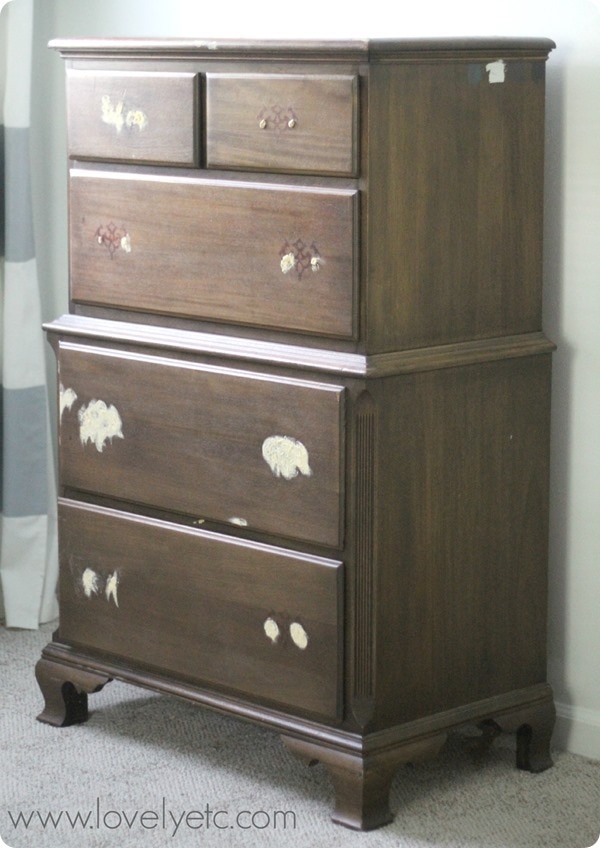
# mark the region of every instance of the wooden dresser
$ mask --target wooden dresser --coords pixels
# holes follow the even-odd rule
[[[501,729],[517,733],[517,766],[536,772],[547,768],[555,708],[546,677],[546,567],[551,345],[541,328],[545,60],[553,42],[530,38],[324,42],[240,42],[184,40],[71,40],[52,43],[66,59],[69,154],[70,312],[46,327],[57,356],[60,391],[60,624],[36,668],[46,705],[39,719],[60,726],[87,719],[87,696],[113,678],[183,698],[273,728],[302,759],[325,763],[336,789],[335,822],[363,830],[390,822],[389,789],[398,765],[438,751],[450,730],[476,723],[486,743]]]

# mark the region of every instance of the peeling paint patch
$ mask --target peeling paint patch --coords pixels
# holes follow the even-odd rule
[[[281,258],[280,265],[282,273],[286,274],[290,272],[294,267],[296,263],[295,257],[293,253],[287,253]]]
[[[107,578],[105,589],[105,593],[107,601],[110,601],[111,597],[113,598],[114,602],[117,607],[119,606],[118,601],[117,595],[118,577],[117,572],[115,572]]]
[[[144,130],[148,124],[148,120],[146,114],[138,109],[128,111],[125,121],[127,126],[131,128],[136,127],[140,131]]]
[[[489,82],[490,84],[497,83],[503,83],[505,80],[506,64],[502,59],[486,64],[486,71],[488,74]]]
[[[123,99],[114,104],[109,95],[104,95],[101,100],[102,121],[107,124],[114,127],[117,133],[121,133],[124,127],[131,128],[137,128],[140,132],[147,128],[148,122],[147,116],[141,109],[126,109]]]
[[[299,473],[305,476],[312,476],[312,471],[309,465],[309,456],[306,448],[299,440],[286,436],[275,435],[265,439],[262,446],[262,455],[275,476],[290,480],[296,477]]]
[[[98,451],[102,452],[107,441],[112,442],[112,438],[124,438],[122,430],[122,423],[119,413],[114,405],[107,406],[104,401],[93,399],[87,406],[82,406],[78,414],[80,429],[80,442],[85,446],[88,441],[92,442]]]
[[[77,395],[73,389],[69,388],[65,389],[61,383],[59,390],[60,397],[59,398],[59,419],[62,420],[62,415],[65,410],[70,411],[77,397]]]
[[[124,110],[124,105],[123,101],[120,101],[114,106],[109,95],[104,95],[101,100],[102,114],[102,118],[103,122],[109,125],[114,126],[117,132],[120,133],[125,123],[125,119],[123,114]]]
[[[99,590],[98,579],[98,575],[91,568],[86,568],[81,577],[82,586],[86,597],[90,598],[93,594],[97,594]]]
[[[290,635],[294,643],[299,649],[304,650],[307,648],[308,642],[308,636],[305,630],[301,624],[297,622],[290,623]]]
[[[132,248],[131,247],[131,239],[129,233],[127,233],[120,239],[120,246],[123,251],[127,253],[131,253]]]
[[[263,627],[266,635],[271,641],[274,645],[277,642],[280,636],[280,629],[276,621],[272,617],[268,617],[265,621]]]

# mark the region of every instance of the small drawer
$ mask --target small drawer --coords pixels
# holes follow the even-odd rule
[[[104,160],[146,162],[193,166],[198,164],[199,111],[198,76],[193,73],[165,73],[68,70],[67,79],[68,148],[71,157]]]
[[[221,687],[334,720],[341,718],[342,598],[342,562],[233,539],[224,536],[65,500],[59,506],[61,615],[59,633],[63,641],[187,679],[197,683]]]
[[[355,330],[354,310],[357,191],[211,180],[190,176],[137,174],[72,169],[70,198],[71,294],[74,302],[287,330],[333,337],[353,337]]]
[[[339,547],[342,533],[341,513],[343,446],[342,428],[344,389],[338,385],[264,374],[187,360],[137,352],[127,347],[100,348],[64,339],[59,342],[59,371],[61,387],[60,464],[62,486],[184,514],[200,522],[213,521]]]
[[[208,73],[206,79],[206,159],[208,168],[232,168],[352,176],[357,173],[358,151],[357,103],[358,77],[347,75],[239,74]]]

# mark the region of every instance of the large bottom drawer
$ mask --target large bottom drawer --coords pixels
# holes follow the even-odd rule
[[[206,685],[214,685],[332,719],[341,718],[342,598],[342,563],[103,508],[62,499],[59,506],[61,566],[60,591],[60,639],[66,642],[119,657],[127,662],[159,670]]]

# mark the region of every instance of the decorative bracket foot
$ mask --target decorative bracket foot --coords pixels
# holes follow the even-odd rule
[[[111,678],[101,674],[68,666],[43,658],[38,661],[35,669],[36,677],[45,701],[44,710],[37,717],[39,721],[59,727],[85,722],[88,717],[87,695],[102,690],[105,684],[110,682]]]
[[[336,799],[332,820],[349,828],[366,831],[374,829],[391,822],[393,818],[389,805],[389,797],[392,780],[401,764],[437,754],[446,739],[446,733],[429,738],[408,742],[398,747],[365,754],[330,748],[298,738],[282,735],[282,740],[288,749],[310,765],[320,761],[326,766],[334,786]]]
[[[550,744],[556,717],[554,702],[551,697],[549,699],[508,712],[493,719],[482,722],[479,726],[483,733],[490,741],[501,731],[516,733],[517,744],[516,761],[517,768],[535,773],[541,772],[551,767],[553,763],[550,752]]]

